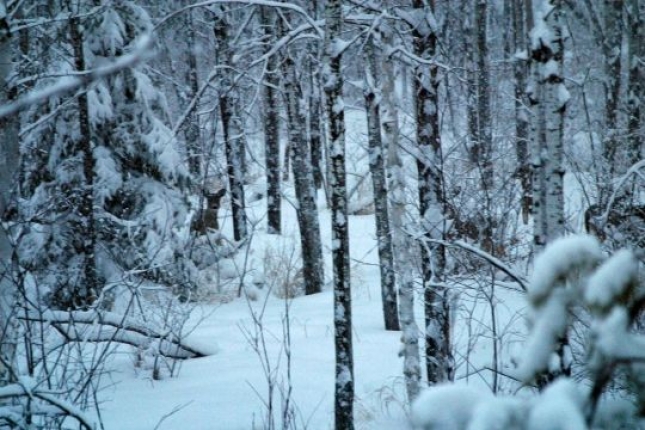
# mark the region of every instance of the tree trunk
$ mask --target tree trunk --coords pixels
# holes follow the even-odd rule
[[[383,146],[381,136],[379,101],[376,92],[379,85],[377,78],[375,51],[371,37],[366,43],[365,48],[366,75],[365,80],[365,98],[367,117],[369,148],[369,163],[372,179],[375,210],[376,231],[378,247],[382,303],[385,329],[393,331],[399,330],[398,309],[396,291],[392,244],[388,210],[388,203],[385,168],[383,158]]]
[[[380,59],[383,78],[381,89],[382,96],[381,103],[381,119],[383,131],[383,146],[387,149],[388,194],[391,211],[391,224],[393,240],[394,262],[399,289],[399,315],[402,334],[401,338],[404,364],[403,371],[408,399],[411,403],[419,394],[421,374],[419,351],[419,333],[414,314],[414,286],[411,245],[405,232],[404,223],[406,208],[405,172],[399,151],[399,129],[398,106],[396,94],[396,80],[393,62],[383,54]],[[383,42],[385,47],[393,46],[392,34],[394,30],[384,25],[382,31]]]
[[[617,156],[620,143],[618,133],[619,124],[618,119],[621,79],[622,33],[623,21],[622,16],[623,0],[604,0],[604,14],[603,49],[605,73],[606,121],[606,128],[607,132],[602,141],[602,153],[599,203],[602,208],[606,206],[613,191],[613,179],[616,175],[619,161]]]
[[[75,285],[71,297],[73,309],[87,309],[98,296],[98,280],[95,257],[96,239],[94,212],[94,159],[92,147],[91,124],[90,126],[87,92],[82,92],[78,97],[79,135],[75,149],[82,154],[84,181],[79,190],[77,211],[79,215],[78,224],[78,231],[79,237],[83,238],[77,249],[78,253],[84,255],[84,278],[81,285]],[[74,51],[75,68],[79,72],[85,71],[85,56],[83,44],[83,39],[78,18],[71,18],[70,23],[70,36]]]
[[[445,202],[443,190],[442,154],[440,132],[438,97],[439,82],[437,66],[417,65],[415,73],[414,85],[416,97],[416,136],[419,155],[417,160],[419,203],[422,231],[426,239],[445,239]],[[427,382],[432,385],[453,379],[454,367],[450,344],[449,294],[445,287],[444,274],[446,261],[444,247],[423,241],[421,245],[421,256],[426,334],[425,339]],[[412,30],[414,52],[418,57],[433,59],[437,52],[437,39],[435,31],[425,20],[421,20]],[[413,5],[419,17],[435,12],[432,6],[427,6],[423,0],[413,0]]]
[[[533,109],[533,117],[535,132],[533,136],[532,152],[534,174],[533,182],[534,252],[539,253],[545,245],[564,234],[564,195],[563,191],[564,163],[563,141],[564,135],[564,120],[569,96],[563,79],[564,59],[564,40],[563,36],[564,10],[561,0],[541,0],[533,9],[529,19],[535,19],[534,26],[544,31],[534,32],[530,45],[531,51],[532,84],[528,95]],[[558,353],[559,362],[557,370],[551,370],[542,378],[549,382],[561,375],[570,376],[571,368],[568,340],[566,336],[559,340]],[[544,11],[550,11],[546,17]]]
[[[643,155],[642,150],[643,140],[641,104],[645,102],[645,3],[638,0],[629,0],[628,7],[628,44],[629,58],[628,93],[627,103],[629,147],[628,145],[628,163],[632,165],[641,160]]]
[[[278,72],[278,60],[277,53],[268,57],[265,76],[264,95],[264,131],[267,196],[267,230],[269,234],[281,234],[281,194],[279,125],[280,127],[278,98],[276,94],[279,85]],[[266,41],[265,52],[271,49],[271,45],[275,40],[273,28],[276,19],[272,19],[272,8],[262,7],[261,12],[261,19]]]
[[[307,142],[305,128],[305,116],[301,109],[304,103],[296,73],[296,66],[288,53],[283,62],[284,90],[287,103],[290,143],[293,166],[294,185],[298,204],[297,213],[301,242],[301,249],[305,290],[306,295],[321,292],[324,284],[324,272],[317,203],[309,149]]]
[[[476,69],[474,73],[476,93],[476,109],[470,113],[475,115],[475,126],[471,150],[473,153],[472,158],[479,171],[483,190],[493,190],[492,138],[492,129],[490,107],[490,85],[488,57],[487,28],[487,0],[476,0],[474,7],[474,22],[476,26],[476,33],[472,44],[475,48],[474,56],[476,60]]]
[[[11,274],[13,247],[7,230],[3,226],[0,230],[0,352],[3,363],[12,365],[15,348],[15,344],[12,340],[12,321],[11,314],[13,306],[15,287],[12,283],[13,278]],[[19,126],[17,115],[0,119],[0,134],[2,141],[0,148],[0,217],[4,219],[10,202],[14,178],[19,166]],[[0,0],[0,106],[8,103],[12,98],[12,89],[7,81],[13,68],[12,49],[12,42],[8,12],[4,0]],[[14,381],[13,375],[4,365],[0,364],[0,388]]]
[[[334,315],[336,366],[335,393],[335,430],[352,430],[354,426],[353,420],[354,378],[352,340],[352,326],[348,221],[345,160],[345,133],[343,87],[343,78],[341,70],[342,42],[340,38],[343,18],[341,0],[327,0],[325,11],[326,24],[325,39],[325,56],[322,75],[326,97],[326,107],[328,116],[330,140],[329,156],[331,160],[330,180],[329,184],[331,193],[332,255],[334,295]]]
[[[527,109],[526,90],[528,69],[525,60],[514,58],[513,66],[514,80],[515,112],[515,142],[517,161],[516,173],[521,185],[521,203],[522,213],[524,224],[528,223],[528,218],[531,211],[532,200],[531,173],[528,144],[529,140],[529,113]],[[511,8],[513,40],[513,51],[517,53],[527,48],[524,15],[525,4],[523,0],[514,0],[509,2]]]
[[[534,168],[539,176],[534,184],[534,199],[536,195],[539,201],[534,202],[537,210],[534,214],[536,225],[540,226],[535,236],[536,253],[547,243],[564,234],[564,200],[563,193],[564,159],[563,145],[564,131],[564,121],[569,95],[563,80],[564,44],[562,25],[564,12],[559,0],[545,0],[553,11],[547,17],[541,16],[543,9],[535,8],[533,15],[537,25],[546,27],[548,31],[531,40],[531,57],[534,74],[537,78],[537,98],[532,93],[531,96],[537,128],[536,140],[533,145],[533,158],[536,162]]]
[[[314,182],[316,189],[321,189],[324,184],[323,165],[324,161],[323,150],[322,130],[321,117],[322,112],[320,88],[317,75],[319,73],[311,71],[311,93],[309,99],[309,109],[310,145]],[[313,69],[313,65],[309,66]]]
[[[225,152],[227,164],[227,174],[229,185],[234,235],[234,240],[239,241],[245,239],[247,235],[244,188],[242,157],[245,151],[241,137],[242,131],[239,127],[238,119],[234,118],[235,104],[235,88],[220,88],[219,102],[225,145]],[[228,32],[228,25],[225,16],[221,15],[216,18],[214,25],[214,35],[220,46],[221,64],[226,65],[231,65],[232,49],[229,45]],[[223,67],[223,85],[234,85],[232,73],[228,68]]]
[[[194,107],[188,115],[184,131],[184,135],[186,140],[186,147],[188,155],[188,165],[190,173],[197,179],[201,178],[202,172],[202,160],[203,152],[201,142],[201,137],[199,119],[197,112],[197,107]],[[186,77],[190,91],[189,98],[192,99],[196,97],[199,91],[198,70],[197,56],[195,52],[197,43],[195,35],[196,30],[194,26],[193,14],[192,10],[185,11],[186,17],[186,30],[188,64]]]

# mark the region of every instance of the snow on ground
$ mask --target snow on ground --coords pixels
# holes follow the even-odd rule
[[[295,409],[297,427],[313,430],[333,429],[334,356],[332,306],[333,296],[329,286],[322,293],[286,302],[263,289],[248,288],[258,300],[252,301],[235,297],[236,285],[228,284],[222,288],[230,294],[216,294],[216,300],[197,306],[194,318],[205,317],[189,337],[190,341],[219,348],[214,356],[182,362],[179,377],[153,381],[149,371],[134,368],[132,354],[122,350],[113,360],[112,384],[102,391],[102,414],[106,429],[131,430],[165,429],[244,430],[265,428],[268,394],[266,366],[277,382],[273,402],[276,417],[280,416],[282,391],[288,387],[284,327],[285,304],[289,304],[291,351],[291,401]],[[405,409],[406,398],[400,356],[400,332],[386,332],[383,328],[373,215],[349,217],[352,264],[354,343],[356,393],[355,416],[357,429],[384,430],[389,429],[404,430],[410,428]],[[511,373],[511,361],[526,330],[521,313],[525,299],[514,290],[497,287],[492,297],[490,285],[464,281],[460,287],[453,337],[458,380],[485,388],[491,388],[494,351],[491,332],[493,326],[490,303],[494,303],[499,371]],[[283,203],[283,234],[279,237],[265,234],[265,199],[250,202],[249,213],[250,223],[255,226],[249,252],[240,252],[234,260],[221,261],[218,265],[221,274],[245,268],[249,270],[245,285],[264,279],[267,285],[272,281],[264,271],[265,256],[270,251],[287,257],[293,247],[299,248],[293,189],[286,188]],[[330,217],[321,192],[319,203],[327,282],[331,282]],[[260,315],[266,342],[266,354],[257,355],[248,338],[255,331],[252,314]],[[416,316],[419,328],[424,329],[421,301],[417,299]],[[221,210],[223,230],[231,230],[229,214]],[[497,385],[501,391],[511,391],[512,383],[502,378]],[[357,153],[356,171],[366,167],[366,158]]]
[[[206,317],[191,335],[190,340],[202,344],[216,344],[220,352],[212,356],[183,362],[178,378],[152,381],[149,372],[133,369],[131,354],[123,353],[115,359],[113,378],[117,384],[103,391],[103,414],[107,429],[134,430],[153,429],[165,415],[180,409],[160,423],[159,429],[220,429],[225,430],[262,428],[266,415],[267,384],[260,360],[245,334],[255,332],[251,311],[259,315],[265,303],[266,292],[260,289],[258,300],[251,301],[238,297],[228,303],[201,304],[197,313]],[[399,356],[400,333],[383,331],[376,250],[374,239],[374,220],[372,216],[350,217],[351,247],[353,262],[353,303],[356,386],[356,416],[359,428],[404,428],[403,404],[405,397]],[[269,367],[273,372],[278,367],[278,386],[287,387],[283,327],[285,304],[289,305],[290,323],[293,401],[300,428],[323,429],[333,428],[334,355],[332,306],[333,292],[328,288],[320,294],[297,298],[288,302],[271,294],[268,298],[262,319],[267,345]],[[254,236],[253,253],[248,257],[247,266],[252,269],[262,264],[263,248],[279,242],[274,238],[259,231]],[[284,236],[297,238],[295,212],[286,202],[284,206]],[[324,247],[331,245],[329,211],[322,211],[321,225]],[[276,415],[280,416],[281,396],[276,386],[275,399]],[[331,281],[331,272],[327,270],[327,281]],[[261,200],[254,208],[264,204]]]

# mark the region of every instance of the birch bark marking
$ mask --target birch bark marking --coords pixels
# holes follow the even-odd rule
[[[515,141],[517,161],[516,175],[521,185],[521,199],[522,215],[524,223],[528,223],[528,218],[531,211],[532,200],[531,179],[531,169],[529,161],[529,112],[527,112],[528,101],[526,97],[526,90],[528,70],[527,62],[521,58],[517,58],[517,54],[527,49],[524,15],[525,4],[523,0],[510,0],[512,23],[513,50],[516,56],[513,63],[515,107]]]
[[[345,153],[345,134],[343,90],[343,79],[341,69],[341,60],[344,44],[340,38],[343,17],[341,0],[328,0],[325,10],[326,25],[325,40],[325,55],[323,67],[323,78],[329,124],[329,153],[331,164],[330,180],[332,231],[332,262],[333,266],[335,343],[336,361],[335,396],[335,430],[353,430],[354,372],[353,368],[351,299],[350,278],[348,220],[346,188]]]
[[[564,12],[561,0],[541,0],[533,4],[532,17],[534,21],[530,36],[531,62],[534,91],[529,95],[533,106],[533,119],[536,130],[532,147],[534,175],[533,181],[534,233],[534,254],[540,252],[545,245],[564,234],[564,196],[563,191],[564,163],[563,141],[564,137],[564,121],[569,95],[564,83],[564,39],[563,32]],[[570,376],[571,370],[568,336],[564,335],[559,341],[557,350],[558,368],[543,375],[543,382],[548,382],[561,375]]]

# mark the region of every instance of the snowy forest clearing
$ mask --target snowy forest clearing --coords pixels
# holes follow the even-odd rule
[[[195,313],[208,315],[189,338],[201,344],[216,344],[219,350],[214,356],[183,362],[178,378],[152,381],[144,370],[137,377],[133,373],[131,354],[124,354],[114,363],[119,371],[113,378],[122,381],[113,388],[108,388],[102,393],[106,401],[104,415],[107,428],[140,430],[153,428],[163,416],[178,407],[184,407],[166,420],[159,428],[179,428],[189,420],[191,429],[239,429],[262,428],[266,416],[267,382],[260,361],[267,359],[270,372],[276,372],[275,400],[276,416],[280,416],[282,390],[287,389],[285,345],[285,306],[289,306],[290,322],[292,381],[292,403],[298,428],[319,429],[332,428],[333,404],[334,365],[332,292],[328,289],[319,294],[299,297],[287,302],[264,290],[257,290],[257,299],[234,298],[232,302],[198,306]],[[401,371],[402,363],[398,356],[400,332],[385,332],[382,326],[381,305],[375,247],[373,216],[350,217],[355,290],[353,295],[357,390],[357,417],[361,428],[380,428],[372,426],[374,420],[380,420],[389,413],[396,417],[402,414],[405,401]],[[262,320],[267,349],[267,357],[256,355],[246,333],[253,333],[255,328],[251,312],[259,315],[266,304]],[[262,250],[280,242],[270,235],[256,232],[249,267],[262,265]],[[284,204],[284,236],[295,237],[295,211]],[[330,244],[328,211],[321,214],[323,244]]]
[[[284,392],[289,388],[285,350],[285,306],[289,307],[292,394],[290,401],[294,411],[296,428],[321,430],[333,428],[334,349],[333,345],[332,292],[328,289],[319,294],[298,297],[287,301],[264,289],[256,289],[250,284],[253,301],[235,297],[237,285],[226,286],[225,302],[198,305],[193,314],[205,317],[187,340],[198,345],[218,346],[213,356],[182,362],[179,377],[153,381],[148,370],[133,369],[133,354],[122,350],[112,364],[116,372],[110,376],[117,384],[102,391],[104,421],[107,429],[139,430],[152,429],[164,418],[158,429],[179,429],[189,421],[191,429],[212,429],[241,430],[266,427],[268,385],[263,367],[265,363],[275,380],[273,406],[279,423]],[[356,425],[358,429],[391,430],[409,428],[402,366],[400,332],[384,331],[373,215],[350,216],[352,265],[356,387]],[[457,358],[457,378],[479,386],[490,387],[492,362],[489,306],[481,293],[468,288],[460,298],[459,315],[454,323]],[[263,233],[261,226],[253,236],[250,255],[246,257],[243,251],[237,258],[237,266],[242,267],[247,257],[248,280],[254,278],[253,271],[262,271],[264,249],[287,249],[287,255],[296,244],[295,211],[287,204],[283,204],[284,236],[287,240]],[[525,331],[525,322],[516,315],[516,304],[522,306],[523,298],[517,294],[498,290],[498,321],[503,350],[508,351]],[[261,318],[267,349],[266,355],[259,356],[254,350],[250,337],[256,330],[252,313]],[[324,209],[321,213],[321,230],[328,260],[330,239],[329,212]],[[421,316],[422,310],[419,304],[416,315]]]

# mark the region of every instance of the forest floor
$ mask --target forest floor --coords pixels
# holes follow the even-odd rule
[[[267,235],[259,222],[248,253],[240,252],[234,261],[220,261],[218,270],[225,273],[235,266],[240,272],[246,268],[249,295],[236,296],[237,285],[232,283],[213,293],[208,302],[197,305],[193,312],[194,319],[200,321],[188,340],[218,350],[214,355],[182,362],[178,376],[154,381],[149,370],[134,367],[133,353],[122,348],[110,363],[112,385],[102,391],[102,414],[106,429],[132,430],[157,429],[226,430],[268,429],[269,384],[273,387],[271,406],[277,428],[281,428],[283,410],[287,398],[296,429],[333,429],[334,355],[330,253],[331,234],[329,210],[321,210],[321,231],[325,250],[327,287],[322,293],[288,299],[277,297],[281,285],[267,286],[283,280],[293,261],[292,250],[298,248],[295,211],[285,202],[282,237]],[[383,327],[378,265],[373,215],[350,216],[352,270],[353,330],[356,393],[355,416],[357,429],[407,429],[406,399],[402,370],[400,332],[386,332]],[[491,386],[493,361],[491,337],[498,340],[498,366],[505,366],[512,356],[511,351],[525,325],[518,317],[515,294],[498,288],[494,302],[496,306],[497,335],[491,336],[489,287],[477,286],[474,280],[466,280],[458,287],[460,292],[455,298],[457,309],[454,337],[458,380]],[[419,327],[423,329],[423,314],[418,298],[416,316]],[[274,270],[273,274],[263,272],[277,260],[287,264]],[[500,377],[497,385],[501,392],[508,386],[509,380]],[[264,201],[260,200],[250,208],[259,215]],[[258,280],[266,285],[261,289],[251,285]]]

